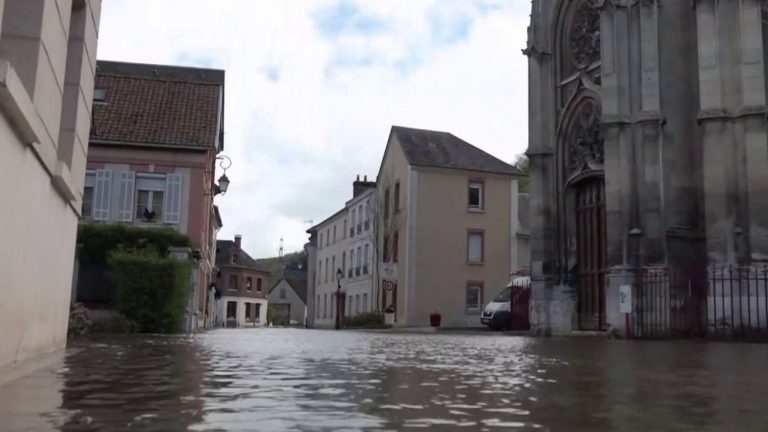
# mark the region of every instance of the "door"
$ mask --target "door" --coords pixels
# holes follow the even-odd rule
[[[606,237],[605,226],[605,189],[603,179],[589,179],[578,184],[576,191],[576,230],[579,294],[578,300],[579,328],[583,330],[605,330],[605,274],[606,260],[605,241]]]

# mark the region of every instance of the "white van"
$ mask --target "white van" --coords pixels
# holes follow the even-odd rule
[[[481,315],[481,324],[485,325],[493,330],[508,329],[512,326],[511,296],[514,290],[517,293],[530,287],[530,277],[526,276],[516,276],[510,282],[502,291],[487,304]],[[527,322],[527,303],[525,306],[526,313],[524,318]]]

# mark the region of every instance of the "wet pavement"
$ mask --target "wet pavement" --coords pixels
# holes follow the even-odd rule
[[[426,429],[440,431],[550,430],[555,431],[768,431],[768,346],[694,342],[629,342],[590,338],[561,338],[537,339],[490,334],[403,334],[319,331],[294,329],[218,330],[193,337],[111,337],[78,342],[63,361],[0,387],[0,431],[113,431],[128,430],[165,431],[190,430],[275,431],[377,431]]]

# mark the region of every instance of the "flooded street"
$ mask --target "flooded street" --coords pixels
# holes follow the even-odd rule
[[[178,430],[291,431],[371,431],[427,429],[442,431],[544,430],[561,431],[719,431],[723,430],[764,431],[768,428],[768,377],[763,373],[768,361],[768,346],[743,344],[627,342],[588,338],[535,339],[486,334],[404,334],[273,329],[218,330],[193,337],[126,337],[80,341],[62,362],[0,387],[0,430],[116,431],[121,430],[173,431]]]

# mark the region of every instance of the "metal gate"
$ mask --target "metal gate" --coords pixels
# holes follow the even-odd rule
[[[605,243],[605,188],[603,179],[592,179],[578,183],[576,191],[576,232],[579,287],[578,307],[579,321],[579,328],[583,330],[605,330],[605,266],[606,262]]]

